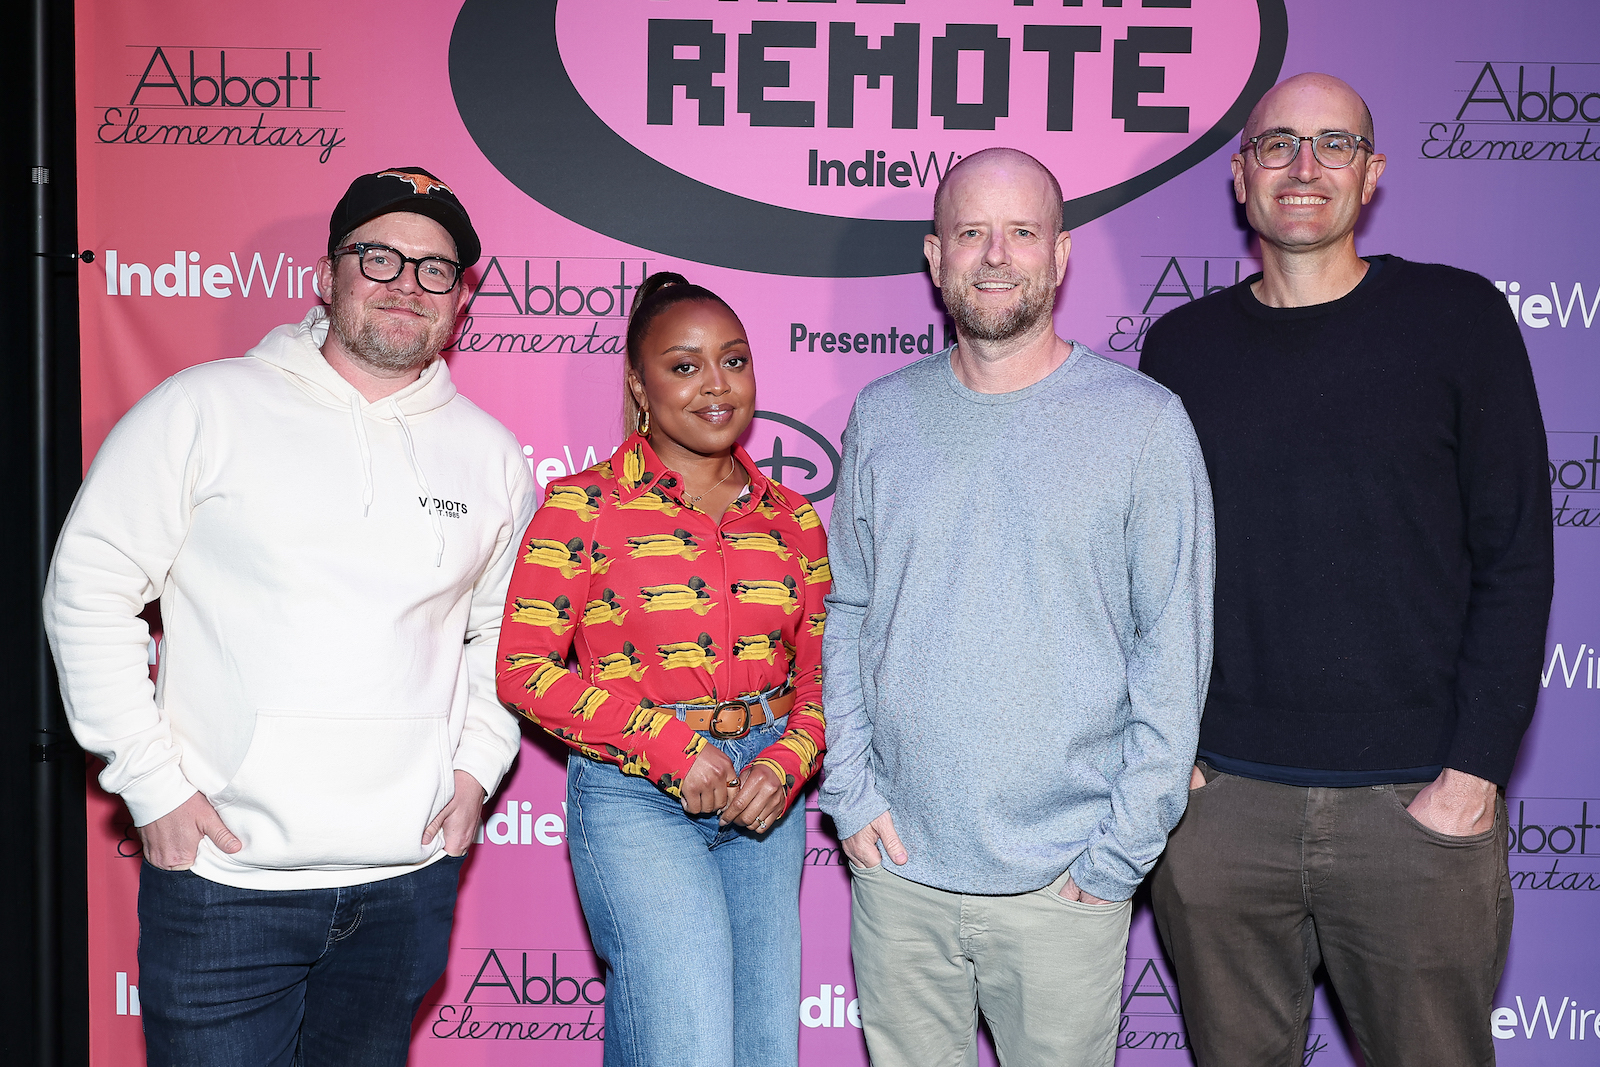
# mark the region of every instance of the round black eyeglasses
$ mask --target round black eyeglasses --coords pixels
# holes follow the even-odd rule
[[[381,283],[391,282],[400,277],[407,264],[414,264],[417,283],[426,291],[436,294],[450,293],[458,282],[462,271],[460,264],[446,258],[435,256],[416,258],[407,257],[394,248],[374,243],[358,242],[334,250],[329,256],[334,259],[347,254],[356,254],[361,272],[368,280]]]

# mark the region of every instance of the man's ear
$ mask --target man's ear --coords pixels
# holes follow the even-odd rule
[[[1375,191],[1378,179],[1386,168],[1386,155],[1374,153],[1370,158],[1364,175],[1361,204],[1369,204]]]
[[[930,276],[936,286],[942,286],[941,275],[941,263],[942,249],[939,238],[936,234],[929,234],[924,237],[924,253],[929,265]]]
[[[335,269],[335,261],[326,255],[318,259],[315,265],[315,282],[325,304],[331,304],[334,290],[333,280]]]
[[[1241,204],[1246,203],[1246,190],[1244,182],[1244,172],[1245,164],[1242,154],[1235,153],[1230,159],[1236,201]]]
[[[1057,236],[1055,241],[1056,285],[1059,286],[1063,280],[1067,262],[1070,254],[1071,242],[1070,232],[1063,230]]]

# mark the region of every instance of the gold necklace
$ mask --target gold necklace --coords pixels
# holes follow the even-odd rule
[[[697,510],[699,501],[725,483],[739,465],[730,456],[730,469],[719,481],[709,488],[696,496],[687,499],[688,506]]]

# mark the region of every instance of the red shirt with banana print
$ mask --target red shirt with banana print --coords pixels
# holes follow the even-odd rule
[[[498,695],[502,702],[590,758],[616,764],[624,773],[648,778],[674,797],[706,739],[657,705],[735,699],[791,682],[796,692],[785,733],[757,757],[785,786],[785,811],[817,767],[825,744],[820,671],[825,596],[831,583],[822,521],[805,498],[765,478],[742,447],[734,455],[749,476],[750,492],[719,519],[685,505],[680,475],[664,467],[646,440],[634,435],[609,459],[579,474],[552,481],[528,529],[510,583],[499,648]],[[573,652],[581,674],[570,673],[565,664]]]

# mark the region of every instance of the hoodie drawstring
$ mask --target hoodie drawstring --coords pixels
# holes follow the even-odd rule
[[[406,419],[398,404],[391,399],[390,407],[402,431],[406,444],[407,453],[419,485],[423,489],[427,502],[427,509],[431,519],[437,547],[436,567],[442,567],[442,559],[445,547],[445,541],[442,522],[437,509],[432,504],[431,490],[417,456],[412,435]]]
[[[372,469],[371,449],[365,427],[363,414],[361,408],[362,399],[359,394],[351,393],[351,412],[362,461],[364,484],[362,500],[363,504],[363,518],[368,517],[374,497],[374,485]]]

